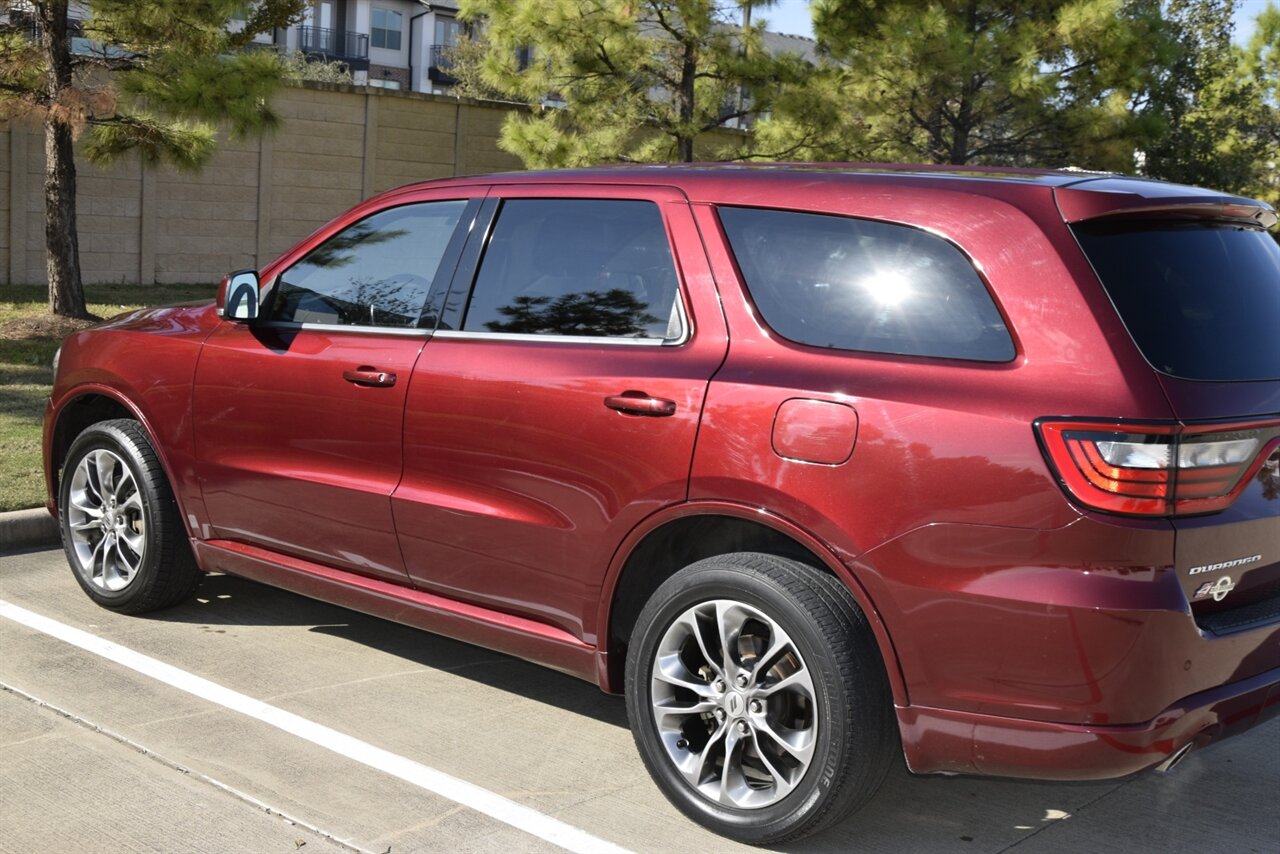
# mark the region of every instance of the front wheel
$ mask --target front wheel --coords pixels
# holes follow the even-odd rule
[[[107,609],[128,613],[140,613],[174,605],[190,596],[202,576],[194,561],[176,503],[157,456],[147,436],[138,423],[123,419],[96,423],[82,431],[70,448],[60,484],[59,511],[64,548],[78,583],[93,600]]]
[[[665,795],[690,818],[720,834],[751,844],[774,844],[808,835],[842,820],[869,799],[881,783],[895,752],[891,699],[878,650],[864,616],[837,579],[796,562],[765,554],[741,553],[700,560],[669,578],[652,596],[637,621],[627,656],[626,691],[629,719],[641,756]]]

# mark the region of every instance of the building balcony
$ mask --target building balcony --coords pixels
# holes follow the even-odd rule
[[[430,64],[428,70],[428,77],[431,81],[443,85],[453,85],[457,83],[457,79],[452,75],[453,65],[452,51],[455,45],[437,44],[430,47]]]
[[[306,54],[323,58],[327,61],[344,63],[353,71],[367,70],[369,66],[369,35],[360,33],[310,26],[298,26],[298,49]]]

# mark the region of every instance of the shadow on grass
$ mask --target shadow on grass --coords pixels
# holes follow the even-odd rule
[[[0,386],[5,387],[0,397],[0,416],[21,424],[39,427],[42,423],[45,403],[48,396],[48,385],[11,384],[4,381],[4,373],[0,370]]]

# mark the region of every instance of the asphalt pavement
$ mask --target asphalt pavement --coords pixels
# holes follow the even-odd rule
[[[669,806],[648,778],[631,742],[622,702],[593,686],[521,661],[224,575],[210,576],[190,603],[147,617],[122,617],[94,606],[77,587],[59,549],[0,555],[0,852],[501,852],[626,849],[638,852],[727,852],[751,850],[702,831]],[[1169,774],[1090,784],[1050,784],[951,777],[916,778],[897,766],[879,795],[855,817],[825,834],[777,850],[803,852],[1231,852],[1280,852],[1280,720],[1192,755]]]

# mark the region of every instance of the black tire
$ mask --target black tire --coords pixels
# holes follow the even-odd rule
[[[138,614],[172,606],[192,596],[202,577],[193,556],[177,504],[150,440],[137,422],[123,418],[91,424],[77,437],[68,452],[59,488],[59,513],[64,549],[76,579],[87,595],[102,607],[118,612]],[[103,516],[115,523],[110,533],[100,523]],[[108,482],[103,485],[99,465],[109,473]],[[121,489],[119,506],[111,488]]]
[[[838,579],[797,562],[765,554],[739,553],[708,558],[684,568],[659,587],[641,612],[631,638],[626,665],[626,701],[632,733],[645,764],[664,794],[688,817],[721,835],[753,845],[775,844],[812,834],[844,820],[878,790],[899,748],[891,697],[880,654],[864,615]],[[769,733],[781,731],[811,751],[808,761],[793,759]],[[786,674],[807,671],[812,686],[772,688]],[[729,636],[730,660],[724,660],[716,626],[743,621]],[[788,641],[797,656],[751,652],[775,642]],[[665,671],[698,691],[653,676],[661,649]],[[714,705],[714,713],[691,714],[681,710],[697,702]],[[717,793],[701,792],[677,766],[678,761],[706,788]],[[717,774],[713,758],[718,750],[720,768],[737,767],[741,773]],[[694,665],[722,657],[717,671]],[[655,698],[664,705],[663,725],[654,709]],[[730,726],[742,735],[731,748]],[[688,627],[698,625],[701,642]]]

